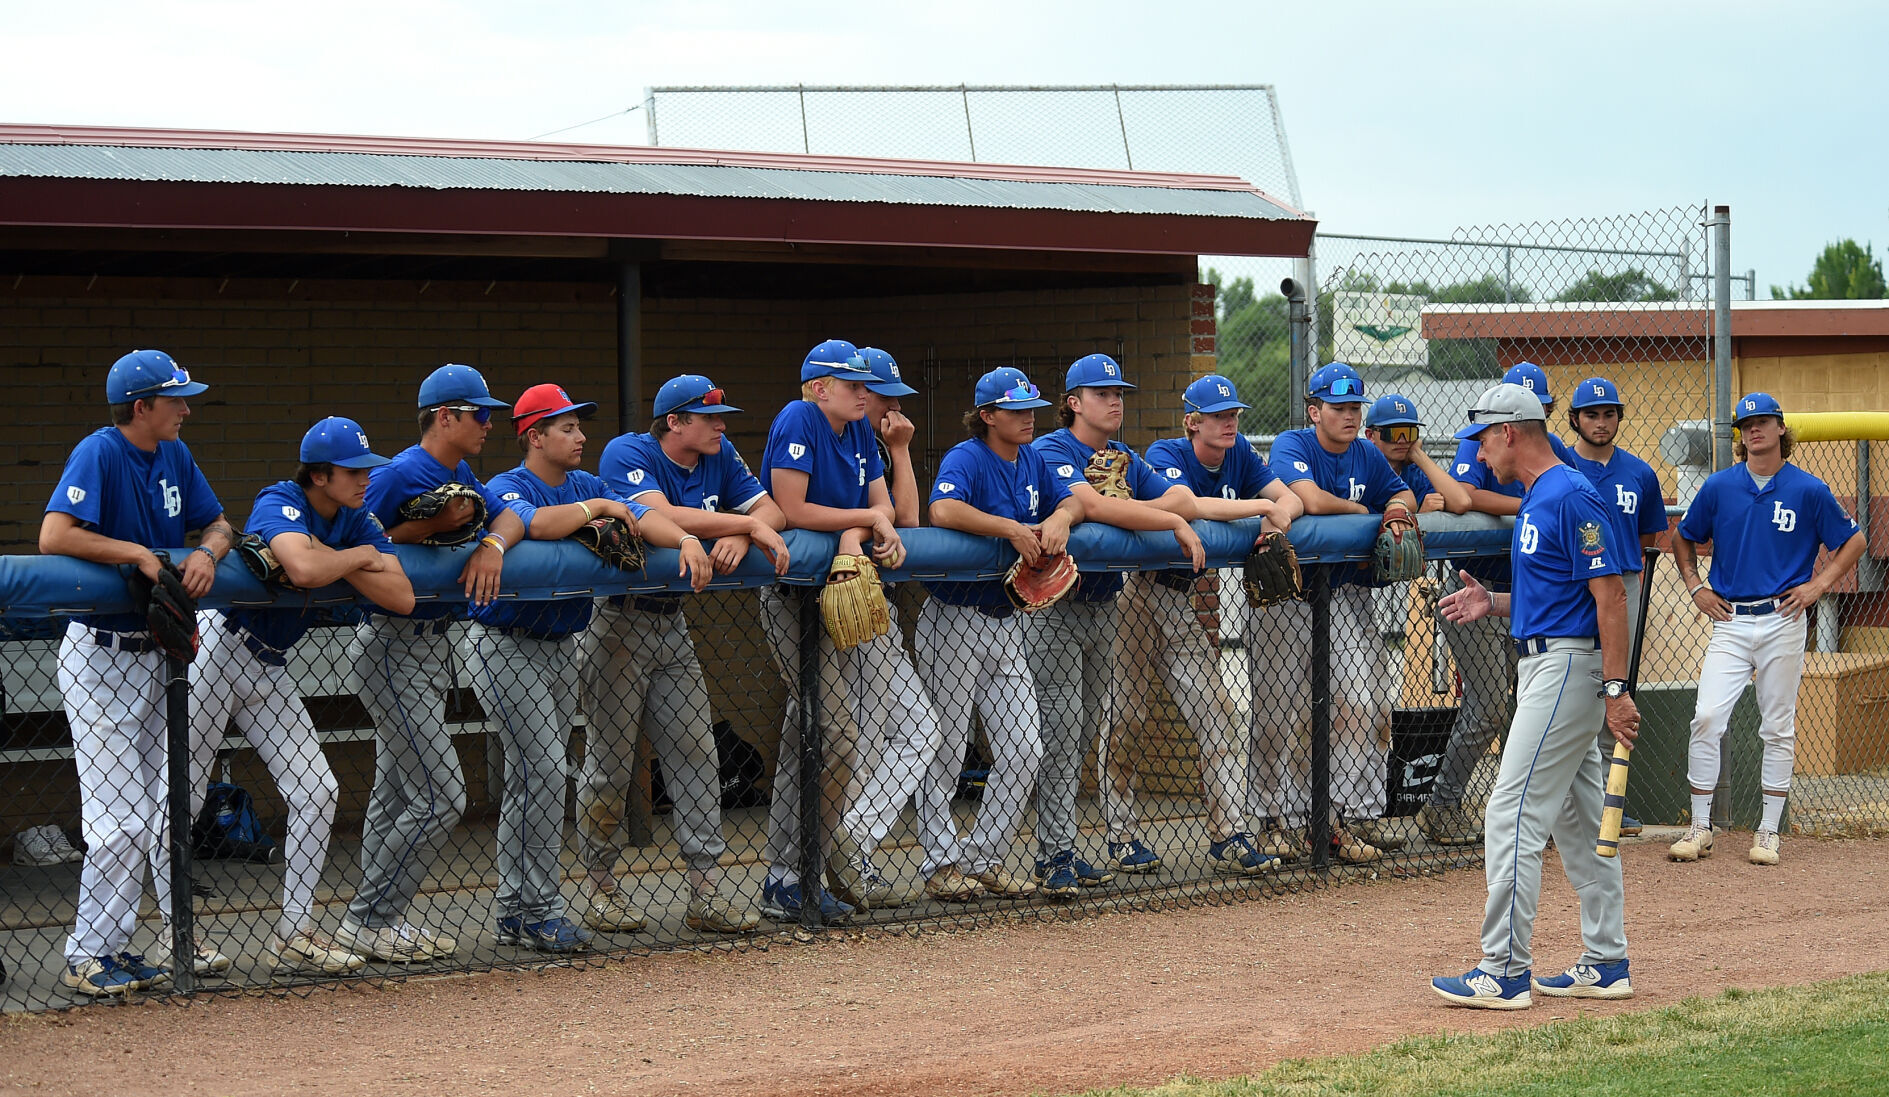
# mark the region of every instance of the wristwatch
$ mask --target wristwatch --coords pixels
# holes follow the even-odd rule
[[[1629,695],[1628,683],[1623,679],[1607,679],[1602,684],[1602,688],[1597,695],[1609,699],[1616,699],[1620,697]]]

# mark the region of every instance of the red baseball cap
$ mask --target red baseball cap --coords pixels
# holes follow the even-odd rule
[[[582,418],[589,418],[599,407],[595,402],[573,403],[562,386],[546,383],[527,389],[514,404],[512,417],[517,435],[521,436],[533,425],[543,419],[575,411]]]

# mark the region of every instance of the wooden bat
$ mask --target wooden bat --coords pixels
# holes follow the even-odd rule
[[[1611,756],[1605,790],[1603,813],[1596,849],[1598,856],[1611,858],[1617,855],[1624,808],[1632,747],[1625,742],[1616,742]],[[1636,691],[1643,643],[1647,631],[1653,573],[1660,553],[1657,548],[1648,547],[1644,550],[1639,619],[1640,627],[1633,641],[1627,676],[1627,691]]]

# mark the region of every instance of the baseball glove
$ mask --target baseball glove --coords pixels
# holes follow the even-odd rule
[[[1295,551],[1285,534],[1272,529],[1261,535],[1245,559],[1243,567],[1243,584],[1249,606],[1259,608],[1299,599],[1303,596],[1302,578]]]
[[[1129,453],[1106,446],[1094,453],[1084,469],[1084,477],[1093,488],[1104,497],[1126,499],[1133,498],[1128,481],[1128,473],[1133,458]]]
[[[1383,582],[1399,582],[1417,579],[1425,573],[1425,560],[1422,536],[1414,517],[1403,505],[1394,503],[1388,506],[1383,516],[1375,546],[1373,564],[1374,579]]]
[[[596,518],[579,527],[571,536],[609,565],[625,571],[642,571],[645,565],[645,546],[624,521],[615,517],[606,516]]]
[[[1035,566],[1026,565],[1020,558],[1012,564],[1003,581],[1003,587],[1013,606],[1027,613],[1039,610],[1055,603],[1076,587],[1079,577],[1076,561],[1066,552],[1041,556]]]
[[[402,521],[433,519],[454,499],[465,498],[472,500],[473,516],[469,523],[458,528],[434,533],[421,539],[420,544],[440,546],[457,546],[475,540],[486,521],[486,509],[483,497],[477,490],[459,482],[449,482],[411,499],[399,507],[398,514]]]
[[[846,651],[888,633],[890,628],[889,608],[876,567],[869,556],[841,554],[834,558],[819,602],[825,628],[839,650]]]
[[[195,599],[189,595],[183,584],[181,571],[171,563],[167,554],[157,553],[161,565],[158,579],[155,583],[134,567],[127,581],[133,607],[144,611],[152,639],[161,651],[186,663],[193,661],[198,649],[198,635]]]
[[[286,587],[292,586],[287,574],[270,547],[259,534],[249,533],[239,538],[232,550],[249,571],[260,581],[267,585]]]

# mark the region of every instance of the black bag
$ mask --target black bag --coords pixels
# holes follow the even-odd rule
[[[255,812],[250,795],[241,787],[217,781],[209,786],[203,808],[192,828],[193,852],[197,858],[240,860],[268,864],[281,860],[281,852],[273,837],[264,830]]]
[[[769,797],[757,787],[765,772],[760,754],[754,746],[733,732],[731,723],[723,718],[711,726],[717,748],[721,806],[725,810],[757,806],[768,802]],[[651,803],[654,814],[666,814],[674,807],[664,784],[660,762],[652,759]]]

